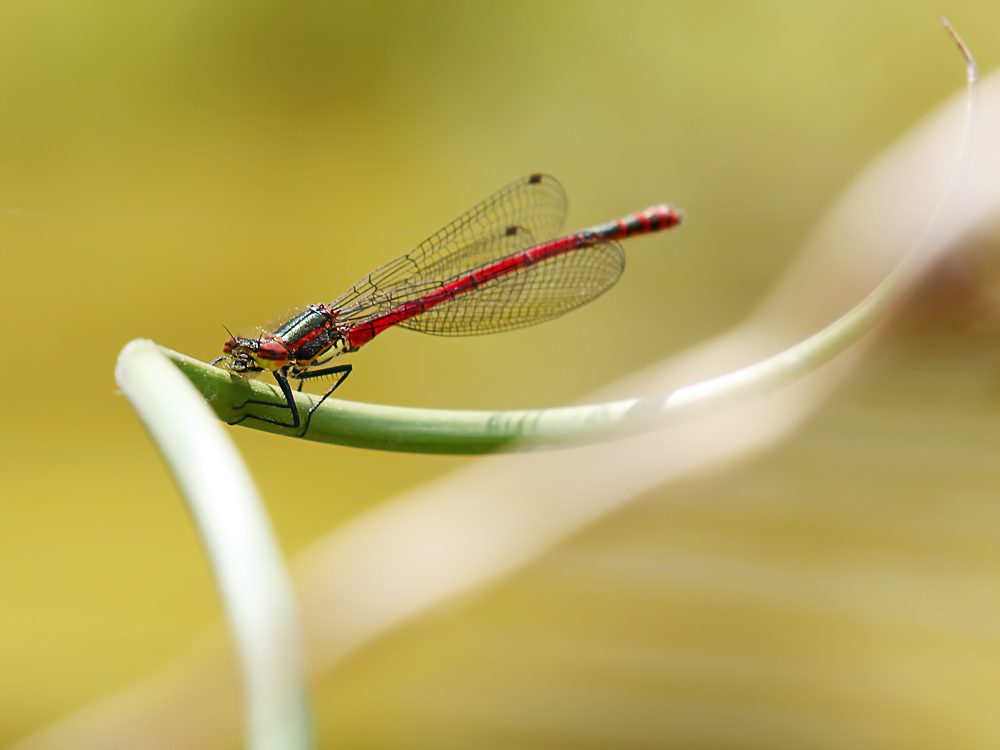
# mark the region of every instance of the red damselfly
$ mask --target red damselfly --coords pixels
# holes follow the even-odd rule
[[[312,414],[352,372],[351,364],[329,365],[336,356],[356,351],[387,328],[398,326],[436,335],[451,336],[492,333],[524,327],[557,317],[599,296],[616,282],[624,268],[624,253],[616,240],[673,227],[681,222],[680,212],[668,205],[657,205],[631,215],[558,238],[568,206],[562,186],[550,175],[534,174],[515,181],[477,205],[406,254],[368,274],[330,304],[311,305],[274,331],[255,338],[230,337],[224,345],[224,354],[212,363],[248,379],[271,371],[285,399],[284,403],[252,399],[234,408],[262,405],[287,410],[288,418],[283,420],[247,412],[230,424],[252,419],[293,429],[303,425],[288,379],[299,380],[299,392],[307,379],[336,377],[334,385],[308,410],[302,435],[307,431]]]

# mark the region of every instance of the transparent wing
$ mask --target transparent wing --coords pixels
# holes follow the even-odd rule
[[[365,318],[377,311],[384,311],[390,299],[394,305],[413,298],[413,290],[439,285],[446,280],[527,247],[554,238],[562,228],[567,210],[566,194],[558,181],[549,175],[537,174],[519,179],[494,194],[427,239],[411,251],[362,278],[329,306],[339,311],[339,319],[349,321]],[[516,228],[513,235],[508,234],[508,228]]]
[[[616,241],[600,241],[593,245],[572,250],[511,274],[494,279],[399,323],[400,327],[435,335],[454,336],[494,333],[533,325],[561,315],[594,299],[613,285],[624,271],[625,254]],[[419,298],[440,287],[441,281],[411,290],[388,301],[382,309],[359,321],[359,325],[390,311],[402,301]]]
[[[557,317],[592,300],[614,285],[624,270],[625,261],[624,252],[615,241],[602,241],[597,244],[557,256],[514,274],[502,277],[430,309],[420,315],[400,323],[401,327],[436,335],[451,336],[492,333],[529,326]]]

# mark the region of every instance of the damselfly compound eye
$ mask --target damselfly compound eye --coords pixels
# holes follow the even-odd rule
[[[284,344],[276,339],[262,341],[257,348],[255,354],[255,358],[260,364],[268,369],[276,370],[288,364],[289,354],[288,350]]]

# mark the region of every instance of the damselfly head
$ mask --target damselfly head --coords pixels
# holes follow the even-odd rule
[[[254,376],[262,371],[255,363],[252,350],[254,344],[253,340],[230,337],[223,346],[223,355],[212,362],[216,366],[242,376]]]
[[[289,353],[282,341],[271,334],[258,339],[254,339],[232,336],[223,345],[223,356],[212,363],[222,368],[244,376],[254,376],[265,370],[277,371],[288,363]]]

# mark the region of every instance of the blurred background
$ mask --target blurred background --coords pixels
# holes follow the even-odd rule
[[[445,339],[392,330],[353,359],[356,371],[338,396],[363,401],[451,408],[535,407],[562,404],[740,322],[794,256],[800,241],[854,174],[963,82],[961,63],[935,18],[944,12],[972,46],[984,73],[1000,63],[1000,4],[983,0],[840,2],[246,2],[41,1],[0,7],[0,306],[8,326],[0,474],[0,745],[6,745],[169,663],[221,616],[210,573],[174,485],[113,381],[114,358],[128,340],[142,336],[205,361],[218,355],[228,328],[250,334],[305,304],[330,301],[364,273],[404,252],[496,189],[531,171],[559,177],[571,198],[569,230],[669,200],[688,212],[682,231],[629,241],[626,276],[598,302],[546,326],[485,338]],[[791,442],[751,462],[656,493],[554,551],[502,585],[383,640],[322,681],[314,700],[323,747],[995,747],[1000,738],[1000,460],[1000,265],[989,237],[960,257],[907,308],[847,384]],[[462,466],[467,460],[358,451],[234,429],[288,554],[402,490]]]

